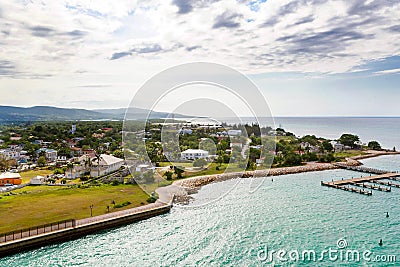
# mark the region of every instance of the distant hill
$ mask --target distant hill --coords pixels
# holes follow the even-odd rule
[[[124,118],[126,109],[107,109],[91,110],[71,108],[61,108],[46,106],[37,106],[25,108],[24,107],[4,106],[0,106],[0,123],[34,121],[53,121],[60,120],[58,121],[71,120],[123,120]],[[130,111],[130,118],[139,120],[147,118],[148,112],[147,110],[138,108],[132,108]],[[160,118],[167,117],[169,113],[159,112],[152,112],[149,118]]]
[[[120,109],[101,109],[91,110],[97,112],[104,114],[106,114],[123,119],[127,110],[128,109],[122,108],[118,108]],[[133,107],[129,108],[129,118],[142,119],[143,119],[147,118],[149,111],[145,109],[137,108],[131,108]],[[150,119],[163,118],[169,117],[169,113],[152,111],[149,116]],[[175,117],[188,117],[183,115],[179,114],[174,114]]]

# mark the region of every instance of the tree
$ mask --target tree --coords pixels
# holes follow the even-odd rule
[[[4,157],[6,156],[0,155],[0,170],[5,171],[7,171],[9,167],[9,163],[7,159]]]
[[[67,162],[67,170],[69,170],[71,175],[70,176],[72,179],[72,171],[74,166],[73,163],[69,162],[68,164]]]
[[[220,168],[221,166],[224,161],[223,155],[222,157],[221,155],[217,157],[216,161],[219,165]]]
[[[196,159],[193,163],[194,168],[195,167],[198,167],[203,168],[206,164],[207,166],[207,161],[205,159],[201,158],[198,159]]]
[[[184,167],[178,166],[174,166],[174,171],[177,176],[178,180],[179,179],[184,177],[182,175],[184,171]]]
[[[287,166],[293,166],[300,165],[302,161],[301,160],[301,156],[292,152],[285,155],[284,160],[284,165]]]
[[[44,156],[40,156],[37,161],[37,165],[40,167],[44,167],[47,163],[47,161],[45,157]]]
[[[150,170],[148,171],[144,173],[143,172],[143,176],[145,183],[150,184],[154,182],[155,178],[154,179],[154,174],[152,170]]]
[[[102,159],[101,155],[97,153],[96,152],[94,161],[97,161],[97,166],[98,174],[98,178],[100,175],[100,159]]]
[[[359,141],[359,137],[357,135],[349,134],[342,134],[342,135],[339,139],[340,143],[346,146],[350,146],[352,148],[356,148],[357,146],[358,145],[355,143]]]
[[[332,145],[329,141],[325,140],[324,142],[323,140],[322,147],[324,151],[332,152],[331,151],[333,150],[333,146]]]
[[[371,141],[368,143],[368,147],[371,149],[376,150],[380,150],[382,149],[380,144],[376,141]]]
[[[167,177],[166,178],[166,180],[172,180],[173,172],[167,171],[166,171],[163,176]]]
[[[122,150],[116,150],[113,152],[113,156],[123,159],[124,157],[124,152],[123,154]]]

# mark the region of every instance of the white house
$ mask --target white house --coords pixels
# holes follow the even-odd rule
[[[4,144],[4,140],[0,139],[0,145],[3,145]]]
[[[209,152],[201,149],[188,149],[182,152],[181,153],[181,159],[186,160],[195,160],[201,158],[208,158],[209,154]]]
[[[124,160],[113,156],[105,154],[101,154],[99,164],[96,159],[92,162],[93,167],[91,171],[91,176],[94,177],[105,175],[106,175],[113,172],[118,170],[122,167]]]
[[[243,144],[239,142],[233,142],[229,144],[231,145],[230,146],[231,148],[235,147],[235,146],[240,148],[241,150],[243,146]]]
[[[190,129],[188,129],[184,128],[186,129],[181,129],[179,132],[179,134],[183,135],[186,134],[191,134],[194,132]]]
[[[53,149],[43,148],[42,148],[38,150],[37,151],[38,156],[41,152],[44,152],[45,157],[47,161],[51,162],[55,162],[57,159],[57,151]]]
[[[139,164],[141,165],[137,165],[135,168],[135,171],[140,172],[145,172],[151,170],[153,172],[155,171],[155,167],[152,166],[147,164]]]
[[[15,159],[19,159],[20,157],[20,151],[15,150],[11,149],[3,149],[1,150],[0,151],[0,155],[2,155],[6,160]]]
[[[332,141],[331,143],[333,147],[335,152],[337,152],[345,150],[345,146],[342,144],[338,142]]]
[[[33,185],[40,185],[44,184],[46,180],[45,181],[45,177],[41,176],[36,176],[32,178],[31,177],[30,184]]]
[[[240,130],[228,130],[228,135],[231,136],[240,136],[242,135],[242,131]]]

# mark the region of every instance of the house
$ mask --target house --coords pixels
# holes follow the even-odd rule
[[[15,159],[19,159],[20,157],[20,151],[15,150],[11,149],[1,149],[0,151],[0,155],[4,157],[6,160]]]
[[[182,152],[181,153],[181,159],[186,160],[194,160],[202,158],[208,158],[209,154],[209,152],[201,149],[188,149]]]
[[[95,138],[99,139],[104,138],[105,134],[103,133],[94,133],[93,132],[92,137]]]
[[[22,183],[22,180],[20,174],[18,173],[5,172],[5,173],[0,174],[0,186],[11,185],[18,185]]]
[[[101,154],[99,162],[98,163],[96,158],[91,165],[94,166],[91,171],[91,176],[94,177],[105,175],[109,174],[118,170],[122,167],[124,160],[113,156],[105,154]]]
[[[45,183],[46,181],[45,177],[41,176],[37,176],[33,177],[30,181],[30,184],[33,185],[41,185]]]
[[[229,144],[231,145],[230,146],[231,148],[235,147],[235,146],[240,148],[241,150],[243,146],[243,144],[239,142],[233,142]]]
[[[102,128],[101,131],[105,132],[109,132],[113,131],[113,128]]]
[[[139,164],[141,165],[137,165],[135,168],[135,171],[140,172],[145,172],[151,170],[153,172],[155,171],[155,167],[152,166],[147,164]]]
[[[0,145],[3,145],[4,144],[4,140],[0,139]]]
[[[228,135],[231,136],[240,136],[242,135],[242,131],[240,130],[228,130]]]
[[[83,151],[82,149],[82,154],[86,156],[93,157],[96,155],[96,151],[93,149],[84,149]]]
[[[332,141],[331,143],[333,147],[335,152],[339,152],[345,150],[345,146],[342,144],[338,142]]]
[[[179,134],[183,135],[186,134],[191,134],[194,132],[190,129],[181,129],[179,132]]]
[[[41,148],[36,151],[38,157],[40,153],[44,153],[44,155],[47,161],[50,162],[55,162],[57,159],[57,151],[53,149],[43,148]]]
[[[73,165],[72,169],[68,169],[65,171],[65,175],[64,175],[66,179],[70,179],[71,180],[83,177],[87,169],[85,166],[79,165]]]

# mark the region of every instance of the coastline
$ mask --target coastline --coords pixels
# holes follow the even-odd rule
[[[232,179],[243,178],[252,178],[284,175],[308,172],[322,171],[336,169],[340,168],[332,163],[323,163],[309,162],[305,165],[299,166],[274,168],[263,170],[228,173],[209,175],[197,176],[175,181],[170,185],[156,189],[156,192],[159,196],[158,202],[167,203],[173,199],[173,203],[188,204],[191,198],[191,195],[197,193],[200,188],[205,185],[216,182],[220,182]],[[387,155],[393,155],[400,154],[400,152],[379,151],[369,150],[368,149],[367,154],[346,158],[346,161],[339,163],[349,166],[358,166],[363,164],[358,160]]]

